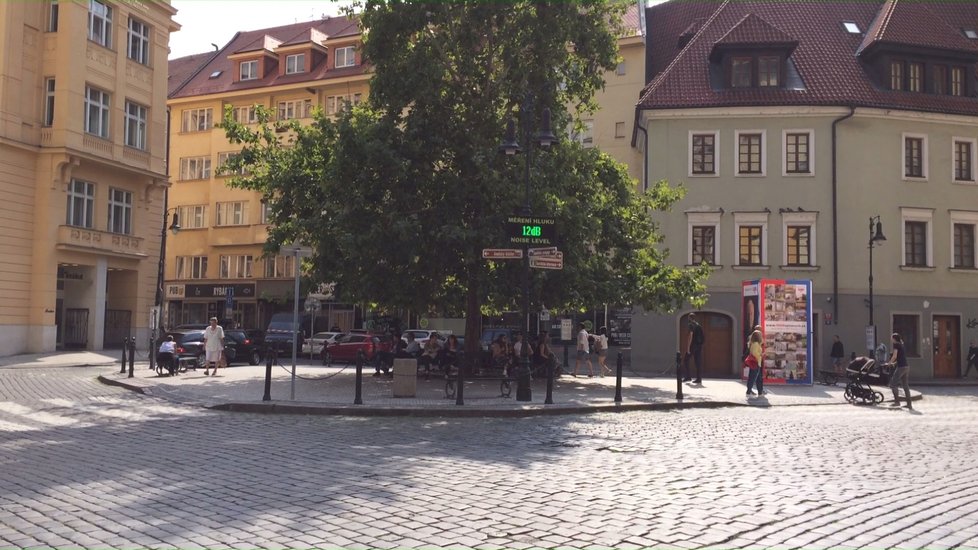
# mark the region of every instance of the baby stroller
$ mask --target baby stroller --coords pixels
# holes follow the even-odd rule
[[[847,401],[854,404],[858,399],[864,404],[878,404],[884,400],[884,396],[881,392],[873,390],[872,385],[888,385],[891,372],[890,364],[879,363],[874,359],[866,357],[858,357],[850,362],[846,369],[846,374],[848,381],[844,395]]]

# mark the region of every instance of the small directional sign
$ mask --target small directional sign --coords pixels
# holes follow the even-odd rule
[[[560,254],[557,247],[546,247],[544,248],[531,248],[528,250],[528,254],[530,257],[541,256],[556,256]]]
[[[563,267],[563,262],[562,258],[540,257],[530,257],[530,268],[544,269],[561,270]]]
[[[496,260],[507,259],[523,259],[523,251],[520,249],[483,249],[482,256],[485,259],[492,259]]]

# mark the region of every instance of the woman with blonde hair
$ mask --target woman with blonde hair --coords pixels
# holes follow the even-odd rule
[[[751,334],[748,341],[748,354],[745,360],[745,364],[749,370],[746,396],[764,395],[763,384],[763,370],[761,366],[763,352],[761,330],[755,329]],[[757,394],[754,393],[753,388],[756,383]]]

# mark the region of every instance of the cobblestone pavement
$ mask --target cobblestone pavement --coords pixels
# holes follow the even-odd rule
[[[609,548],[669,547],[686,548],[978,548],[978,402],[973,388],[931,389],[913,413],[879,407],[811,406],[646,412],[505,419],[354,418],[217,412],[97,384],[95,368],[0,368],[0,548]]]

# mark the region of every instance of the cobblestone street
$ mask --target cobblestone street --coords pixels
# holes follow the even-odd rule
[[[972,388],[932,388],[914,410],[843,405],[728,408],[522,418],[357,418],[216,412],[99,384],[94,378],[106,368],[0,368],[0,548],[310,548],[628,548],[651,547],[710,548],[978,548],[978,401]]]

